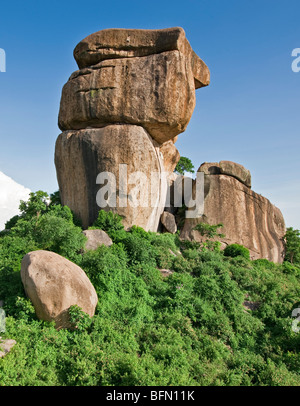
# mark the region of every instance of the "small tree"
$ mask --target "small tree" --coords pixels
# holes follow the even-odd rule
[[[286,241],[286,252],[285,259],[293,264],[294,263],[300,263],[300,231],[291,227],[288,227],[286,231],[285,237]]]
[[[21,212],[21,217],[28,219],[36,216],[39,217],[39,215],[47,211],[48,203],[49,205],[49,196],[46,192],[40,191],[38,191],[34,193],[30,193],[30,197],[28,201],[26,202],[21,200],[19,208]]]
[[[199,223],[192,229],[197,231],[202,235],[200,236],[206,237],[206,239],[202,244],[203,248],[206,248],[210,250],[219,250],[221,245],[219,241],[215,240],[218,238],[223,238],[226,236],[222,233],[218,233],[218,229],[223,227],[223,224],[221,223],[215,225],[211,225],[206,223]]]
[[[192,173],[194,173],[194,166],[189,158],[185,157],[180,157],[180,159],[175,169],[175,172],[181,175],[184,175],[185,172]]]

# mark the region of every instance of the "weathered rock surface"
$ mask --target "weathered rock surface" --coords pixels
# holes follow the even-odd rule
[[[235,178],[248,187],[251,188],[251,175],[250,171],[240,164],[230,161],[221,161],[218,163],[211,163],[205,162],[199,167],[198,172],[203,172],[207,175],[211,175],[222,174],[234,177]]]
[[[11,350],[16,343],[16,341],[12,339],[2,339],[0,336],[0,358],[2,358],[11,351]]]
[[[138,225],[148,231],[156,231],[164,208],[167,190],[167,181],[163,175],[164,169],[160,154],[159,147],[142,127],[130,125],[111,125],[103,128],[74,131],[67,131],[59,135],[56,143],[55,160],[57,175],[62,203],[68,205],[82,221],[84,229],[90,226],[96,219],[100,208],[107,209],[116,212],[123,217],[123,225],[127,229],[134,225]],[[116,193],[112,194],[110,202],[111,207],[100,207],[96,199],[103,187],[104,181],[97,180],[97,175],[104,172],[109,172],[115,177]],[[124,171],[124,166],[120,168],[119,164],[126,164],[127,175]],[[142,175],[138,179],[137,175]]]
[[[80,69],[94,65],[104,60],[108,59],[142,57],[169,51],[180,51],[187,60],[192,69],[195,80],[195,87],[197,88],[208,85],[210,80],[209,70],[205,64],[194,52],[185,36],[184,30],[180,27],[171,28],[156,30],[130,29],[108,29],[96,32],[88,36],[77,45],[74,50],[74,57]]]
[[[73,129],[80,129],[88,127],[101,127],[111,123],[119,123],[141,125],[160,144],[166,142],[185,130],[191,118],[195,105],[195,89],[193,73],[186,60],[179,51],[171,51],[140,58],[127,58],[108,60],[103,61],[93,67],[74,72],[63,88],[59,116],[59,126],[62,131]]]
[[[70,323],[68,310],[71,305],[77,305],[86,313],[93,317],[98,300],[96,292],[93,286],[84,271],[77,265],[55,253],[41,250],[31,252],[25,255],[21,264],[21,277],[26,294],[32,302],[37,316],[40,319],[48,321],[55,321],[57,329],[72,327]]]
[[[274,262],[282,262],[284,257],[284,246],[283,237],[285,233],[285,225],[283,217],[279,209],[271,204],[269,200],[253,191],[233,177],[221,174],[215,174],[213,175],[205,175],[205,187],[204,214],[201,218],[191,219],[186,219],[180,236],[184,239],[202,241],[203,237],[198,232],[192,229],[200,222],[204,222],[212,225],[222,223],[224,226],[221,231],[226,237],[222,239],[223,246],[235,243],[242,244],[250,250],[251,259],[264,258]]]
[[[177,227],[175,219],[175,216],[171,213],[166,211],[165,210],[161,216],[161,222],[167,232],[174,234],[177,232]]]
[[[219,174],[221,173],[220,168],[220,166],[218,162],[211,163],[209,162],[205,162],[201,164],[197,172],[204,172],[205,175],[210,175]]]
[[[221,174],[222,174],[234,177],[248,187],[251,188],[251,176],[250,171],[240,164],[230,161],[220,161],[219,165]]]
[[[162,153],[163,157],[164,168],[166,172],[168,172],[170,176],[174,171],[178,162],[179,162],[180,156],[179,152],[175,146],[173,140],[171,140],[164,143],[160,146],[160,152]]]
[[[95,250],[102,245],[108,246],[112,246],[113,242],[106,232],[102,230],[98,229],[94,229],[96,230],[84,230],[83,233],[87,238],[87,241],[85,245],[85,250]]]

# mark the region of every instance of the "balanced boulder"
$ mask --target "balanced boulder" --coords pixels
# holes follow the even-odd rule
[[[105,60],[94,66],[74,72],[63,88],[59,116],[59,126],[62,131],[73,129],[80,129],[88,127],[101,127],[105,125],[117,123],[141,125],[160,144],[169,140],[185,130],[191,118],[195,105],[195,89],[193,73],[186,61],[179,51],[171,51],[140,58],[128,58]]]
[[[80,267],[56,253],[40,250],[31,252],[25,255],[21,264],[21,277],[24,288],[27,295],[32,302],[35,309],[36,314],[39,319],[47,321],[54,321],[57,329],[72,327],[69,318],[69,310],[70,306],[75,305],[79,306],[85,313],[92,317],[94,314],[98,299],[96,292],[93,286],[85,273]]]
[[[167,192],[167,172],[173,171],[179,159],[179,153],[174,145],[177,135],[185,131],[195,107],[195,89],[209,85],[210,75],[208,67],[193,51],[181,27],[159,30],[121,29],[102,30],[90,35],[79,43],[73,52],[79,69],[72,74],[62,90],[58,123],[63,132],[56,141],[55,162],[62,203],[70,207],[81,220],[85,229],[95,221],[100,209],[111,210],[121,215],[126,229],[136,225],[151,231],[157,231],[161,215],[164,209]],[[112,176],[106,181],[114,188],[114,179],[117,185],[114,194],[110,194],[110,202],[117,204],[99,205],[99,183],[102,175],[108,173]],[[120,165],[127,166],[127,175],[120,175]],[[139,178],[139,185],[132,185],[134,175]],[[119,187],[120,177],[122,181]]]
[[[88,36],[77,45],[74,50],[74,57],[80,69],[98,64],[100,62],[107,59],[144,57],[169,51],[178,51],[186,58],[192,69],[195,82],[195,88],[199,88],[208,85],[210,81],[210,76],[208,68],[205,64],[195,53],[192,49],[185,35],[184,31],[180,26],[171,28],[154,30],[140,29],[107,29],[99,31]]]

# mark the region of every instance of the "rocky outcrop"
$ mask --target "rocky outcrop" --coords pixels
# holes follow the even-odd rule
[[[84,229],[90,226],[97,217],[99,209],[111,210],[122,216],[125,229],[130,229],[133,224],[150,231],[157,231],[159,226],[170,232],[183,225],[181,238],[200,241],[203,237],[192,228],[201,221],[211,224],[223,223],[226,237],[222,242],[223,246],[233,243],[241,244],[249,248],[252,258],[266,258],[278,263],[283,260],[285,226],[281,212],[266,199],[251,190],[251,173],[241,165],[230,161],[202,164],[198,171],[204,174],[204,213],[200,218],[201,202],[196,205],[198,218],[184,218],[183,211],[180,207],[184,204],[192,210],[189,203],[193,201],[197,182],[183,176],[175,176],[173,172],[181,156],[174,145],[178,135],[186,129],[195,107],[195,89],[207,86],[210,80],[209,70],[203,61],[193,51],[181,27],[159,30],[108,29],[89,35],[75,47],[74,56],[79,69],[70,76],[62,91],[59,116],[59,125],[62,131],[56,142],[55,161],[62,203],[68,205],[82,221]]]
[[[26,294],[32,302],[35,309],[36,314],[39,319],[47,321],[54,321],[57,329],[72,327],[69,320],[69,314],[68,310],[72,305],[76,305],[89,315],[93,317],[98,300],[96,292],[84,271],[80,267],[57,254],[52,252],[40,250],[31,252],[25,255],[21,264],[21,278]]]
[[[112,245],[113,243],[111,239],[105,231],[98,229],[93,229],[89,230],[84,230],[83,233],[87,238],[87,241],[85,245],[85,250],[95,250],[102,245],[108,246],[108,247]]]
[[[253,191],[235,176],[240,172],[235,171],[231,176],[216,172],[217,165],[214,163],[210,165],[207,163],[199,168],[200,172],[205,170],[204,211],[203,216],[199,218],[186,219],[180,236],[184,239],[199,241],[203,241],[203,236],[198,232],[192,229],[200,222],[208,223],[212,225],[222,223],[224,226],[221,231],[226,237],[220,240],[224,246],[235,243],[241,244],[250,250],[251,259],[264,258],[274,262],[282,262],[284,257],[284,243],[283,239],[285,232],[285,223],[282,215],[279,209],[271,204],[269,200]],[[209,168],[213,168],[211,172]]]
[[[172,28],[163,30],[143,30],[113,29],[100,31],[90,35],[78,44],[73,52],[80,69],[73,73],[62,91],[59,116],[59,127],[63,132],[56,141],[55,163],[62,202],[70,207],[81,220],[86,229],[97,217],[99,209],[109,209],[123,216],[125,228],[137,225],[152,231],[157,231],[161,214],[164,209],[167,186],[167,175],[162,172],[173,172],[180,156],[174,144],[177,136],[185,130],[192,115],[195,105],[195,89],[209,85],[210,75],[207,66],[193,51],[182,28]],[[109,171],[115,178],[117,186],[112,200],[116,200],[116,206],[100,206],[97,198],[99,191],[98,174]],[[127,175],[128,190],[123,186],[119,186],[119,164],[128,166]],[[129,178],[134,172],[142,174],[142,178],[147,179],[141,187],[129,185]],[[153,174],[157,179],[153,182],[148,182]],[[139,203],[136,206],[138,189],[140,194]],[[151,204],[147,195],[151,195]],[[128,204],[123,204],[128,197]]]

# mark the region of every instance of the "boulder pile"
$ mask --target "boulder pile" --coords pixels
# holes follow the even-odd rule
[[[160,30],[114,29],[103,30],[90,35],[76,46],[73,54],[80,69],[72,74],[62,90],[59,117],[59,126],[62,131],[56,142],[55,161],[62,203],[68,205],[82,221],[84,229],[90,226],[96,218],[100,208],[106,208],[105,204],[112,210],[123,216],[125,229],[137,224],[147,230],[156,231],[164,208],[167,190],[167,176],[164,171],[173,171],[179,159],[179,154],[174,144],[177,136],[185,130],[191,118],[195,105],[195,89],[209,85],[210,74],[206,65],[194,52],[185,36],[184,29],[178,27]],[[97,178],[100,173],[109,173],[113,175],[116,187],[114,192],[110,194],[110,205],[98,196],[99,184],[104,184],[104,179]],[[139,188],[143,192],[138,193],[134,178],[137,171],[143,174],[143,181]],[[126,164],[126,173],[121,173],[120,165]]]

